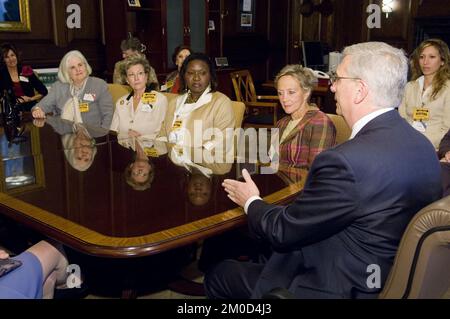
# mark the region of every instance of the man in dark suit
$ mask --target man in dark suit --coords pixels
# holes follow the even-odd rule
[[[274,252],[265,264],[245,263],[228,260],[217,265],[205,276],[205,290],[209,298],[260,298],[274,288],[283,287],[299,298],[375,298],[381,290],[392,265],[400,239],[407,225],[415,213],[441,196],[441,186],[439,162],[432,144],[400,117],[394,108],[399,105],[407,76],[407,60],[403,51],[382,43],[371,42],[354,45],[344,49],[344,58],[332,80],[331,90],[335,93],[338,114],[342,115],[353,131],[349,141],[319,154],[313,163],[302,193],[289,206],[279,206],[267,204],[260,198],[258,189],[247,172],[243,172],[245,183],[226,179],[223,184],[231,200],[242,206],[247,214],[250,231],[256,238],[267,241],[271,244]]]

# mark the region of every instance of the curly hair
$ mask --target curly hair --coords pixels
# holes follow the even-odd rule
[[[186,93],[188,90],[185,80],[185,76],[187,69],[188,64],[192,61],[197,60],[205,62],[208,66],[210,75],[210,85],[211,89],[210,92],[215,92],[218,86],[217,79],[216,71],[214,65],[210,59],[206,54],[202,53],[192,53],[185,59],[182,66],[180,70],[180,93]]]
[[[444,86],[446,81],[450,79],[450,53],[448,45],[443,41],[439,39],[429,39],[422,42],[414,51],[411,56],[410,65],[411,63],[412,80],[416,80],[418,78],[423,75],[420,65],[420,57],[425,48],[432,46],[439,52],[440,57],[443,64],[439,69],[433,78],[432,86],[433,90],[431,97],[435,99],[437,95]]]

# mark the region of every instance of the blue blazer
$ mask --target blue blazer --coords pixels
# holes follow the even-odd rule
[[[418,210],[441,197],[440,166],[433,146],[424,136],[413,128],[393,110],[383,114],[370,121],[353,139],[319,154],[313,163],[303,191],[292,204],[285,206],[269,205],[260,200],[252,202],[247,213],[251,232],[258,238],[269,241],[275,251],[264,267],[253,294],[253,298],[259,298],[276,286],[287,288],[299,298],[375,298],[380,292],[392,265],[400,239],[408,223]],[[379,265],[380,285],[372,285],[370,265]]]

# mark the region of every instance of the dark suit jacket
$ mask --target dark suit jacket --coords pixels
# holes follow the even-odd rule
[[[381,289],[368,287],[366,282],[371,272],[367,272],[368,265],[377,264],[381,270],[380,282],[382,286],[391,267],[403,232],[413,215],[424,206],[440,198],[441,193],[440,169],[434,148],[428,140],[414,129],[394,111],[389,111],[372,120],[351,140],[319,154],[313,163],[302,194],[289,206],[276,206],[267,204],[260,200],[251,203],[248,213],[249,226],[253,234],[270,242],[275,252],[265,265],[252,296],[258,298],[275,287],[286,287],[299,298],[359,298],[376,297]]]

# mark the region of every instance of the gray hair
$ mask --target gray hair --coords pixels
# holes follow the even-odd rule
[[[71,81],[68,70],[68,63],[70,59],[75,58],[79,58],[85,65],[87,70],[88,76],[92,74],[92,69],[91,67],[84,56],[80,51],[76,50],[72,50],[72,51],[67,52],[62,59],[59,66],[58,74],[58,78],[61,82],[66,83],[71,83]]]
[[[284,76],[291,76],[297,80],[304,91],[309,93],[317,86],[318,80],[310,68],[306,68],[299,64],[293,64],[291,65],[287,65],[276,75],[275,80],[275,85],[277,88],[279,79]]]
[[[67,162],[75,169],[81,172],[85,171],[90,168],[94,161],[95,156],[97,152],[97,147],[95,146],[94,139],[92,139],[92,156],[89,161],[85,163],[77,161],[75,157],[75,152],[76,148],[74,146],[74,141],[76,137],[76,133],[71,133],[61,136],[62,144],[64,148],[64,152]]]
[[[349,46],[344,49],[343,53],[344,57],[351,56],[351,62],[347,68],[347,76],[361,79],[368,85],[372,93],[375,105],[379,108],[392,107],[398,107],[403,97],[404,92],[404,88],[407,82],[408,64],[408,60],[404,51],[393,47],[383,42],[367,42]]]

